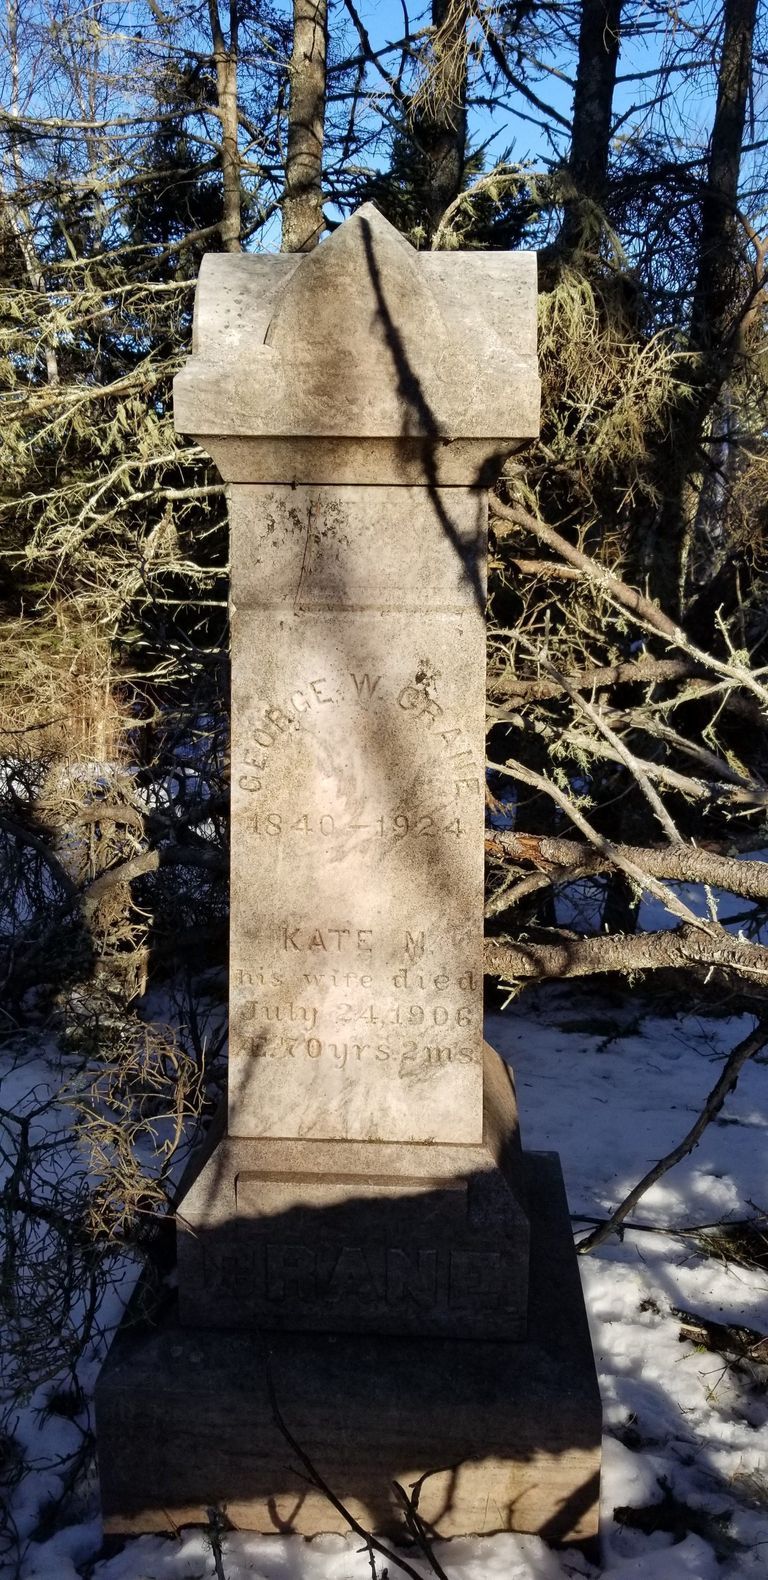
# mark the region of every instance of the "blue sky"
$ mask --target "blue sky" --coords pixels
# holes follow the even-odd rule
[[[620,121],[632,108],[659,91],[655,75],[640,83],[620,80],[637,71],[656,74],[663,61],[665,46],[660,17],[641,1],[625,6],[625,17],[631,18],[632,36],[623,35],[614,105],[620,136],[648,121],[649,112],[632,114],[626,121]],[[474,146],[487,143],[486,167],[508,155],[516,161],[539,164],[556,153],[552,141],[526,116],[531,107],[518,100],[522,115],[505,107],[492,113],[485,107],[474,107],[469,131]],[[704,67],[693,75],[671,77],[667,110],[677,134],[684,133],[685,141],[699,149],[705,148],[714,105],[714,78],[710,68]],[[552,70],[542,69],[530,85],[567,121],[571,114],[575,58],[571,50],[561,56],[551,56],[546,63]],[[375,47],[403,35],[403,10],[400,0],[359,0],[357,8]],[[716,8],[702,0],[684,0],[669,24],[667,39],[672,44],[676,55],[686,55],[686,28],[680,25],[680,17],[699,29]],[[422,9],[409,5],[412,32],[429,20],[429,6]],[[567,146],[567,134],[561,129],[560,148]],[[344,11],[339,5],[339,20]]]

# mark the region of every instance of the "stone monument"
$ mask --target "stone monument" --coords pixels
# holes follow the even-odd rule
[[[193,356],[174,384],[176,427],[199,438],[227,481],[231,527],[232,679],[232,831],[229,1094],[226,1133],[214,1135],[177,1212],[178,1308],[150,1330],[126,1322],[100,1379],[97,1414],[105,1524],[109,1532],[173,1528],[220,1502],[236,1527],[312,1533],[345,1527],[331,1503],[297,1477],[270,1408],[267,1375],[289,1427],[343,1503],[367,1526],[386,1530],[397,1504],[392,1485],[421,1479],[420,1514],[441,1535],[517,1528],[562,1541],[588,1541],[596,1531],[601,1412],[557,1159],[521,1153],[512,1077],[482,1037],[486,491],[514,444],[538,432],[534,254],[417,252],[368,204],[309,255],[209,255],[197,287]]]

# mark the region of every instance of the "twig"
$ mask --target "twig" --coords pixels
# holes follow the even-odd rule
[[[222,1511],[213,1507],[207,1510],[208,1520],[208,1529],[206,1533],[211,1549],[214,1561],[216,1580],[227,1580],[223,1565],[223,1554],[221,1538],[222,1531],[227,1529],[227,1521],[222,1515]]]
[[[485,908],[485,917],[488,919],[510,909],[522,899],[551,885],[554,879],[546,872],[538,872],[521,876],[513,871],[504,882],[491,896]],[[486,839],[486,850],[492,854],[496,854],[493,840]],[[569,882],[574,875],[569,872],[568,876]]]
[[[605,720],[597,708],[582,695],[566,676],[558,672],[556,668],[537,647],[521,635],[520,642],[553,679],[559,683],[569,696],[577,710],[583,713],[595,726],[634,778],[671,843],[675,845],[683,843],[671,817],[649,779],[647,765],[633,754]]]
[[[522,574],[553,576],[565,580],[577,580],[582,576],[582,572],[574,567],[560,565],[550,560],[515,558],[511,561]]]
[[[410,1497],[401,1484],[396,1479],[392,1484],[395,1494],[403,1509],[407,1525],[416,1543],[433,1571],[439,1580],[448,1580],[448,1576],[435,1555],[424,1522],[418,1512],[417,1498]]]
[[[745,783],[725,783],[683,774],[664,763],[656,763],[644,758],[635,758],[649,778],[653,778],[686,796],[696,800],[720,801],[747,806],[768,806],[768,789],[754,781]],[[576,749],[588,751],[600,758],[619,763],[624,761],[623,756],[609,745],[591,736],[572,729],[568,736],[568,744]]]
[[[288,1428],[278,1404],[268,1356],[265,1363],[267,1387],[274,1420],[279,1431],[301,1463],[311,1485],[321,1492],[354,1532],[364,1541],[369,1552],[375,1552],[399,1568],[412,1580],[423,1580],[423,1575],[393,1548],[382,1542],[364,1527],[347,1508],[326,1481],[309,1456]]]
[[[0,816],[0,829],[4,829],[14,840],[35,850],[53,874],[68,900],[73,901],[77,898],[77,887],[57,857],[43,838],[4,812]]]
[[[763,1049],[768,1041],[768,1024],[761,1021],[731,1052],[718,1079],[695,1122],[681,1142],[650,1169],[617,1207],[605,1223],[597,1227],[576,1246],[580,1254],[585,1254],[603,1243],[625,1219],[650,1187],[694,1149],[706,1128],[721,1110],[726,1099],[736,1086],[741,1070],[746,1063]]]

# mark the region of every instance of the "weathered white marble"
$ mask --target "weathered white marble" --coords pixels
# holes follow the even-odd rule
[[[230,1037],[230,1133],[358,1139],[479,1141],[481,1136],[482,950],[484,774],[484,507],[468,490],[284,487],[240,488],[232,505],[233,739],[232,999]]]

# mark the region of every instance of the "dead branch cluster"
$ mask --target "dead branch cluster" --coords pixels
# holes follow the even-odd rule
[[[540,978],[677,969],[733,986],[741,979],[762,996],[768,960],[759,931],[768,893],[765,862],[768,753],[768,670],[754,661],[742,633],[750,623],[754,646],[763,641],[762,617],[739,602],[728,616],[716,611],[715,640],[705,646],[611,564],[611,545],[597,553],[549,526],[530,508],[497,497],[492,507],[501,573],[514,601],[517,620],[492,632],[489,768],[499,797],[487,844],[494,875],[488,906],[493,931],[487,947],[487,968],[511,983]],[[592,924],[579,929],[577,896],[592,895]],[[635,924],[642,903],[648,905],[640,931]]]

